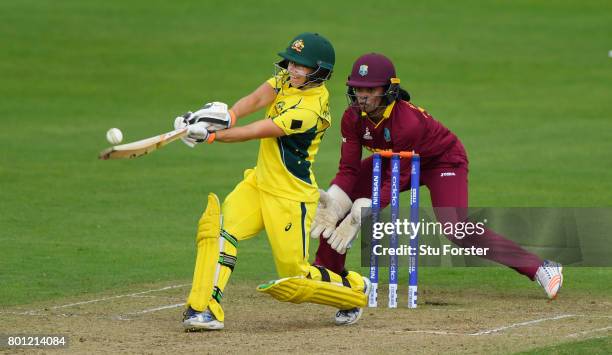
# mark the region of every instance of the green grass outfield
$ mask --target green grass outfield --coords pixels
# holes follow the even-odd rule
[[[610,354],[612,351],[612,337],[607,337],[603,338],[598,338],[557,345],[534,349],[529,351],[518,353],[521,355],[560,355],[583,354]]]
[[[159,281],[190,280],[193,265],[195,224],[209,190],[225,196],[256,160],[257,142],[229,145],[200,146],[192,150],[178,142],[148,157],[130,161],[99,161],[96,154],[107,145],[104,136],[108,127],[121,127],[127,142],[170,130],[174,116],[211,100],[233,102],[270,77],[277,54],[297,32],[318,31],[332,40],[337,52],[336,74],[329,84],[334,122],[321,147],[315,166],[319,184],[326,187],[336,170],[339,153],[339,119],[346,104],[344,82],[353,60],[363,52],[380,51],[394,59],[403,85],[411,92],[413,99],[460,136],[470,156],[470,202],[477,206],[611,206],[612,194],[612,59],[607,56],[612,47],[612,3],[604,1],[449,1],[333,2],[299,6],[279,1],[203,1],[50,1],[4,0],[0,6],[0,306],[23,304]],[[511,289],[514,293],[534,286],[511,271],[500,268],[448,270],[425,267],[420,277],[424,287]],[[241,245],[238,265],[232,282],[273,279],[274,271],[264,234]],[[611,269],[567,269],[565,292],[605,295],[612,280]],[[358,255],[352,254],[349,265],[358,267]]]

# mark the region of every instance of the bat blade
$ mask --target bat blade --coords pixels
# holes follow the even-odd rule
[[[187,128],[182,128],[177,130],[172,131],[156,136],[133,142],[121,145],[113,146],[102,151],[99,155],[99,159],[105,160],[114,159],[125,159],[136,158],[145,155],[166,145],[187,135]]]

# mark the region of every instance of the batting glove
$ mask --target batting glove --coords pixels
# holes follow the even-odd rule
[[[174,123],[174,130],[181,129],[188,126],[189,124],[189,119],[193,116],[193,112],[188,112],[184,114],[184,115],[176,117]],[[188,146],[192,148],[197,144],[196,140],[188,137],[184,137],[180,139]]]
[[[208,130],[212,132],[218,130],[227,129],[234,125],[236,117],[232,110],[229,110],[227,104],[219,102],[206,103],[203,108],[195,112],[189,119],[189,123],[192,124],[199,122],[207,122],[209,125]]]
[[[215,137],[215,132],[209,132],[209,123],[205,122],[198,122],[188,126],[188,132],[187,137],[194,140],[198,143],[205,142],[205,141],[210,144],[214,141]]]

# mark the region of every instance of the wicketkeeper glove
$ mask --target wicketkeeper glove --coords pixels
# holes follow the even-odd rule
[[[354,201],[351,211],[344,219],[327,240],[329,245],[340,254],[345,254],[347,249],[351,247],[352,242],[357,236],[360,229],[362,214],[367,217],[371,212],[371,207],[372,203],[371,199],[365,198],[361,198]],[[364,211],[363,208],[369,208]]]
[[[328,191],[320,190],[320,198],[315,217],[312,223],[311,230],[311,238],[318,238],[322,234],[325,239],[329,238],[335,229],[339,220],[345,216],[347,212],[351,209],[352,203],[349,197],[341,188],[336,185],[331,185]]]

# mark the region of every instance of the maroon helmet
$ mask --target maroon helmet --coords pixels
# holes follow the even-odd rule
[[[374,53],[370,53],[362,56],[357,59],[354,64],[350,75],[348,78],[346,85],[352,87],[371,87],[386,86],[391,84],[391,79],[396,77],[396,72],[393,64],[390,59],[381,54]]]
[[[410,97],[409,93],[400,87],[400,81],[396,76],[395,68],[391,60],[382,54],[374,53],[371,53],[360,56],[355,62],[350,75],[346,83],[348,87],[347,94],[350,106],[358,108],[357,99],[355,92],[355,88],[363,88],[384,87],[382,106],[377,107],[386,107],[398,99],[409,101]]]

